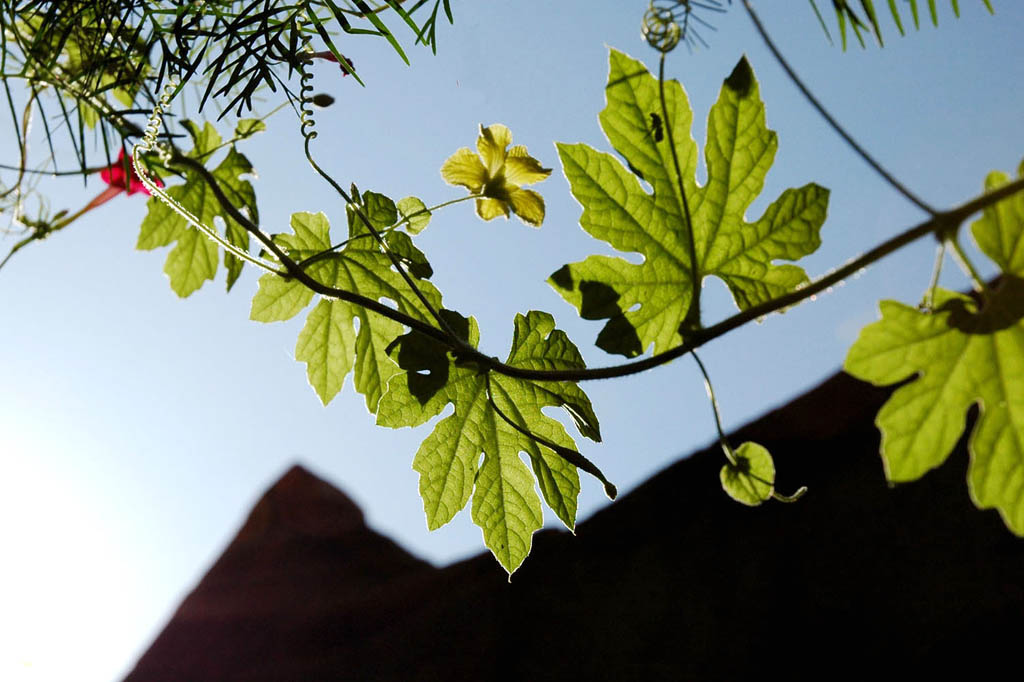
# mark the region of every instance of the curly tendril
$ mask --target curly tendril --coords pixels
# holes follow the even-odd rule
[[[135,172],[150,194],[160,200],[189,224],[200,231],[231,254],[242,260],[253,264],[270,272],[277,272],[276,267],[239,248],[220,235],[216,229],[208,226],[168,194],[162,185],[149,176],[147,168],[141,163],[140,154],[147,152],[155,152],[165,166],[169,166],[175,161],[174,154],[168,145],[161,145],[158,141],[158,136],[162,127],[163,115],[178,88],[174,82],[168,82],[147,122],[141,142],[132,147],[132,165]]]
[[[312,84],[313,74],[303,68],[299,68],[300,80],[299,108],[300,118],[300,132],[307,144],[319,135],[313,128],[317,125],[314,117],[315,113],[312,107],[315,97],[310,94],[314,89]]]
[[[696,10],[705,10],[724,14],[725,8],[720,0],[650,0],[649,7],[644,15],[642,25],[642,34],[645,41],[653,48],[664,54],[673,50],[682,39],[691,49],[698,43],[706,48],[707,44],[697,31],[695,24],[699,24],[708,29],[714,31],[714,26],[696,14]]]
[[[651,0],[649,8],[644,14],[642,25],[642,35],[650,46],[663,53],[667,53],[673,50],[678,44],[681,38],[682,30],[675,18],[673,9],[657,3],[656,0]]]

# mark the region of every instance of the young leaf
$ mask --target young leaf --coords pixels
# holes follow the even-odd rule
[[[768,450],[761,445],[753,442],[745,442],[733,451],[737,464],[726,463],[721,469],[720,477],[723,488],[728,495],[738,502],[750,506],[757,506],[769,499],[774,491],[775,468],[773,460]]]
[[[432,214],[427,209],[423,201],[416,197],[411,196],[402,199],[397,202],[397,208],[401,215],[402,219],[407,219],[406,230],[411,234],[417,234],[423,230],[429,223]]]
[[[746,59],[742,58],[723,86],[709,117],[707,149],[708,183],[702,187],[696,184],[697,148],[690,134],[692,113],[684,91],[677,81],[666,82],[666,133],[659,139],[650,128],[651,114],[662,117],[658,82],[640,62],[612,49],[606,106],[599,119],[612,146],[625,158],[632,173],[614,157],[583,144],[556,146],[573,193],[584,209],[579,223],[588,233],[622,251],[640,252],[646,260],[638,266],[618,257],[596,256],[562,267],[548,282],[587,319],[609,319],[597,340],[598,347],[630,357],[642,354],[652,343],[656,353],[681,343],[680,327],[688,315],[694,289],[707,275],[719,276],[728,286],[741,310],[790,291],[808,280],[805,271],[795,265],[774,265],[776,259],[795,260],[814,251],[820,243],[819,232],[827,210],[828,190],[812,183],[798,189],[788,189],[753,223],[746,222],[744,213],[761,190],[777,148],[776,134],[766,128],[757,82]],[[692,216],[696,264],[692,264],[683,190]],[[654,194],[647,194],[638,178],[650,183]],[[677,176],[673,150],[683,177]]]
[[[368,409],[374,413],[389,378],[400,369],[388,356],[387,347],[405,331],[401,324],[351,303],[334,299],[322,299],[310,314],[297,342],[296,359],[306,363],[310,384],[326,406],[341,389],[346,376],[354,369],[354,384],[357,391],[365,395]],[[294,213],[291,220],[293,234],[278,235],[275,240],[298,262],[323,254],[309,263],[305,270],[320,283],[363,295],[374,300],[389,299],[403,312],[429,322],[432,317],[372,238],[366,237],[352,240],[341,250],[325,253],[331,246],[330,226],[324,213]],[[252,304],[250,319],[267,322],[289,319],[311,303],[314,293],[299,282],[273,274],[261,276]],[[417,285],[432,306],[440,307],[441,295],[430,282],[419,280]],[[358,333],[355,329],[355,319],[359,320]],[[381,206],[387,202],[375,199]]]
[[[148,203],[149,210],[141,226],[137,249],[149,250],[177,242],[168,256],[164,270],[169,277],[172,289],[181,297],[187,297],[216,275],[220,247],[160,200],[153,198]],[[243,249],[249,249],[249,235],[245,229],[228,216],[203,178],[196,173],[188,172],[184,183],[167,189],[168,194],[207,226],[216,228],[215,219],[219,217],[225,222],[227,240]],[[259,220],[254,188],[243,176],[253,174],[253,168],[246,157],[231,146],[227,155],[211,173],[233,206],[247,213],[254,222]],[[210,122],[201,128],[186,120],[185,125],[193,139],[194,145],[188,156],[201,160],[217,148],[222,139]],[[228,272],[227,287],[230,291],[241,270],[241,261],[225,252],[224,261]]]
[[[238,121],[235,130],[235,135],[238,139],[242,139],[250,137],[260,132],[265,131],[267,127],[264,121],[260,119],[246,118]]]
[[[375,229],[381,230],[392,225],[396,222],[398,217],[396,205],[389,197],[372,191],[367,191],[362,196],[365,213],[373,225]],[[350,214],[350,223],[354,217]],[[360,232],[364,226],[360,225]]]
[[[983,217],[971,226],[980,248],[1003,268],[1002,281],[979,308],[971,298],[938,288],[932,312],[924,312],[894,301],[881,301],[882,320],[865,327],[846,358],[845,368],[850,374],[878,385],[889,385],[918,374],[916,379],[896,390],[875,419],[882,434],[882,458],[889,481],[912,481],[943,462],[964,430],[966,410],[976,402],[982,408],[968,445],[971,456],[967,482],[971,496],[978,508],[997,508],[1011,531],[1024,536],[1024,245],[1024,198],[1018,193],[984,210]],[[1005,174],[991,173],[985,182],[988,190],[1007,182]]]
[[[588,397],[572,382],[534,382],[497,375],[491,377],[447,354],[441,345],[415,332],[402,337],[393,347],[393,356],[404,371],[392,377],[377,413],[378,424],[395,428],[420,425],[440,413],[450,401],[455,413],[440,421],[418,450],[412,466],[420,473],[420,489],[429,528],[434,530],[446,523],[473,498],[472,519],[482,528],[485,542],[508,573],[515,571],[529,553],[533,533],[542,526],[542,513],[532,477],[520,458],[521,451],[528,455],[545,501],[569,529],[574,528],[579,482],[576,468],[554,452],[511,426],[495,411],[488,396],[488,381],[495,406],[524,429],[558,445],[575,450],[575,444],[560,423],[542,413],[543,406],[565,406],[583,435],[598,441],[599,426]],[[516,317],[514,338],[507,363],[516,367],[557,369],[583,368],[584,364],[579,352],[547,313],[533,311]],[[450,325],[474,348],[480,336],[474,321],[445,310]]]

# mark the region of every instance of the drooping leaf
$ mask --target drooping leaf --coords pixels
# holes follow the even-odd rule
[[[365,396],[368,409],[374,413],[389,378],[400,369],[389,357],[386,348],[405,331],[401,324],[362,307],[342,300],[322,298],[309,315],[296,345],[296,359],[306,363],[309,382],[325,406],[341,390],[346,376],[354,369],[354,387]],[[428,310],[392,266],[391,261],[372,238],[353,239],[343,249],[325,253],[331,246],[330,226],[324,213],[294,213],[291,222],[293,233],[278,235],[276,240],[292,259],[300,263],[319,254],[323,256],[309,261],[305,271],[322,284],[359,294],[375,300],[392,300],[401,311],[424,321],[434,322]],[[267,322],[289,319],[308,306],[315,293],[298,281],[270,273],[262,276],[252,303],[250,319]],[[433,307],[440,308],[441,295],[428,281],[418,280],[417,286]]]
[[[528,432],[574,451],[576,446],[561,424],[540,411],[547,406],[564,406],[583,435],[598,441],[600,428],[588,398],[575,383],[527,381],[494,374],[489,378],[474,365],[461,363],[437,343],[415,332],[402,337],[393,347],[393,356],[404,371],[392,377],[377,412],[377,424],[391,427],[418,426],[438,414],[451,402],[455,412],[438,423],[416,453],[413,466],[420,474],[420,489],[429,528],[435,529],[445,524],[472,499],[472,518],[483,530],[484,540],[502,566],[511,574],[529,554],[533,533],[542,526],[541,505],[533,486],[535,476],[546,502],[569,529],[574,527],[580,480],[575,466],[507,423],[489,402],[488,382],[495,405],[506,416]],[[515,318],[515,333],[507,363],[517,367],[537,369],[571,369],[585,366],[579,352],[547,313],[533,311]],[[448,322],[473,348],[480,338],[475,321],[446,310]],[[533,477],[520,458],[520,452],[530,457]]]
[[[889,385],[917,375],[916,379],[896,390],[875,419],[882,434],[882,456],[887,477],[897,482],[914,480],[944,462],[965,428],[965,415],[971,404],[979,404],[980,412],[969,441],[968,489],[978,508],[996,508],[1012,532],[1024,536],[1024,198],[1020,192],[984,210],[983,216],[972,225],[972,233],[982,250],[1003,269],[999,286],[988,293],[980,307],[972,298],[938,288],[931,311],[924,311],[893,301],[881,301],[882,319],[864,328],[849,353],[844,367],[850,374],[878,385]],[[985,181],[989,191],[1007,182],[1005,174],[994,172]],[[1018,172],[1024,177],[1024,162]]]
[[[137,249],[150,250],[176,242],[167,259],[164,270],[169,277],[172,289],[181,297],[187,297],[216,275],[219,257],[219,246],[159,199],[153,197],[148,204],[148,213],[142,223],[137,244]],[[247,251],[250,244],[248,232],[228,215],[205,180],[198,173],[189,171],[185,177],[185,182],[168,188],[166,193],[210,228],[219,229],[219,222],[223,221],[225,237],[233,244]],[[239,209],[256,223],[259,219],[254,188],[244,176],[253,175],[253,168],[247,158],[232,146],[225,157],[211,173],[232,205]],[[202,128],[187,120],[184,124],[193,139],[193,148],[188,155],[200,161],[210,155],[221,144],[221,137],[208,121]],[[242,262],[226,251],[223,259],[227,270],[227,289],[231,288],[241,272]]]
[[[758,443],[745,442],[733,451],[737,464],[727,463],[721,468],[720,477],[723,488],[728,495],[738,502],[750,506],[757,506],[769,499],[774,491],[775,469],[773,460],[768,450]]]
[[[583,144],[558,144],[559,154],[573,193],[584,209],[579,223],[588,233],[620,250],[641,253],[645,261],[638,265],[619,258],[598,255],[562,267],[548,282],[587,319],[609,319],[596,342],[602,349],[630,357],[641,354],[653,344],[655,353],[680,344],[683,322],[696,322],[689,314],[694,287],[710,274],[726,282],[741,310],[791,291],[808,280],[800,266],[773,264],[777,259],[795,260],[816,250],[827,207],[828,191],[814,183],[786,191],[754,222],[746,222],[745,213],[760,192],[777,148],[776,134],[766,128],[757,82],[745,58],[741,59],[723,86],[709,117],[707,149],[708,183],[701,187],[696,184],[697,148],[690,134],[692,113],[684,91],[676,80],[665,83],[667,117],[663,117],[657,81],[640,62],[612,49],[606,107],[600,114],[601,125],[613,147],[627,160],[629,170],[614,157]],[[696,264],[691,264],[686,205],[692,216]],[[651,122],[656,119],[665,127],[660,137]],[[672,154],[673,141],[681,172],[681,182]],[[644,190],[641,179],[653,187],[653,195]]]

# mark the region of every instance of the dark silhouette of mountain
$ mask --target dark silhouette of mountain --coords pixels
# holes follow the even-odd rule
[[[1009,534],[995,512],[975,510],[966,492],[967,440],[962,438],[949,462],[917,482],[890,489],[883,478],[873,417],[889,393],[841,375],[732,434],[732,443],[756,439],[775,453],[781,492],[807,484],[810,492],[796,504],[771,503],[752,510],[728,500],[717,483],[722,457],[716,445],[676,463],[578,526],[576,537],[557,531],[538,532],[531,556],[511,581],[488,553],[438,570],[365,527],[361,512],[343,493],[296,466],[264,495],[233,542],[189,596],[128,677],[131,682],[170,680],[623,680],[736,679],[761,676],[804,679],[887,678],[901,672],[950,675],[969,665],[978,673],[1004,661],[1017,670],[1024,631],[1024,541]]]

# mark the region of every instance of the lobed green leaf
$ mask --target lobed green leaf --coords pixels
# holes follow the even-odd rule
[[[971,459],[968,472],[968,490],[978,508],[996,508],[1012,532],[1024,536],[1024,277],[1024,203],[1020,192],[984,210],[983,216],[971,226],[980,248],[1004,270],[997,288],[988,291],[980,305],[972,298],[938,288],[931,311],[923,311],[895,301],[881,301],[881,320],[864,328],[846,358],[845,369],[855,376],[880,386],[915,378],[892,393],[875,420],[882,433],[881,454],[888,479],[897,482],[914,480],[944,462],[965,429],[967,409],[977,403],[981,410],[968,444]],[[1004,174],[992,173],[986,180],[987,190],[1007,182]]]
[[[377,423],[394,428],[420,425],[441,412],[449,402],[454,405],[454,413],[440,421],[419,448],[412,465],[420,474],[420,490],[429,529],[444,525],[472,499],[472,519],[482,528],[485,543],[508,573],[513,573],[529,553],[533,534],[543,523],[540,500],[534,489],[535,477],[546,502],[569,529],[574,527],[580,483],[576,467],[507,422],[501,414],[527,432],[573,451],[576,445],[559,422],[541,412],[545,406],[565,407],[583,435],[598,441],[601,432],[589,398],[572,382],[535,382],[487,374],[474,365],[462,363],[440,344],[414,331],[395,342],[391,353],[403,371],[392,377],[377,413]],[[578,351],[547,313],[534,311],[516,316],[514,340],[506,363],[523,368],[581,368],[585,365]],[[473,348],[480,338],[475,321],[445,310],[448,321]],[[533,476],[520,458],[520,452],[529,456]]]
[[[562,267],[548,281],[586,319],[608,319],[596,342],[600,348],[632,358],[653,346],[655,354],[680,344],[687,327],[696,327],[698,311],[690,311],[695,289],[710,274],[726,282],[738,307],[743,310],[788,292],[807,282],[806,272],[794,265],[775,265],[776,260],[797,260],[820,246],[819,232],[826,215],[828,191],[815,184],[785,191],[755,222],[747,222],[744,214],[760,192],[778,146],[775,133],[767,129],[756,79],[744,57],[725,81],[709,117],[707,147],[708,183],[702,187],[696,183],[697,147],[690,134],[693,114],[682,87],[675,81],[665,82],[665,106],[662,110],[658,81],[636,60],[611,49],[606,106],[599,119],[612,146],[626,159],[628,168],[611,155],[583,145],[556,145],[573,194],[583,207],[580,223],[585,231],[619,250],[643,254],[644,263],[637,265],[620,258],[596,256]],[[640,181],[648,183],[654,192],[647,193]],[[694,225],[688,226],[687,207]]]

